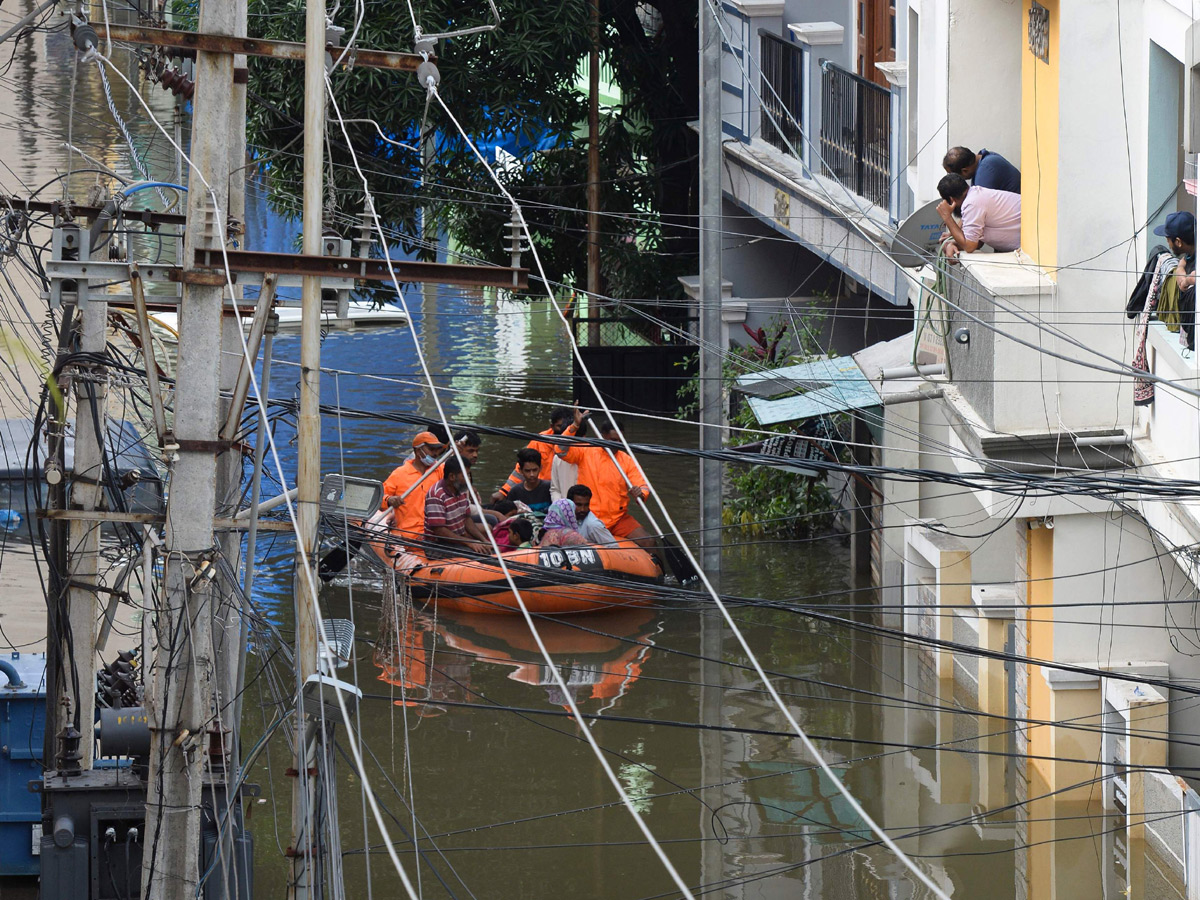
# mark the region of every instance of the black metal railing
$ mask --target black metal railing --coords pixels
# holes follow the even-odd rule
[[[681,317],[670,322],[657,322],[648,317],[628,316],[611,316],[602,314],[591,316],[573,316],[572,321],[575,327],[576,340],[582,346],[626,347],[637,346],[659,346],[688,343],[686,333],[699,319],[695,317]],[[598,330],[598,343],[592,340]]]
[[[836,178],[858,195],[881,207],[889,207],[891,180],[891,140],[890,91],[840,67],[827,62],[823,64],[820,142],[822,160],[825,165],[822,173]]]
[[[760,30],[761,47],[760,68],[762,75],[761,88],[760,137],[784,153],[800,152],[803,79],[802,52],[800,48],[765,30]]]

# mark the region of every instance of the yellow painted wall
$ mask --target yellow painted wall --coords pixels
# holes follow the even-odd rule
[[[1033,900],[1048,900],[1055,897],[1055,809],[1053,800],[1049,795],[1054,789],[1053,765],[1045,758],[1052,755],[1053,733],[1050,727],[1031,725],[1029,729],[1028,753],[1035,758],[1027,763],[1029,805],[1027,811],[1029,821],[1026,839],[1030,848],[1027,859],[1027,896]],[[1027,531],[1027,618],[1028,655],[1034,658],[1053,659],[1053,627],[1044,621],[1052,618],[1052,610],[1040,605],[1053,602],[1053,530],[1038,528]],[[1031,666],[1028,675],[1028,714],[1031,719],[1049,721],[1052,702],[1050,689],[1038,668]]]
[[[1032,659],[1054,660],[1053,635],[1053,610],[1047,605],[1053,603],[1053,530],[1042,527],[1028,531],[1028,603],[1027,618],[1028,654]],[[1050,687],[1040,671],[1033,669],[1028,674],[1028,706],[1030,719],[1049,721],[1053,719]],[[1033,757],[1052,757],[1052,729],[1045,726],[1031,726],[1029,749]],[[1041,770],[1047,781],[1051,780],[1050,765],[1045,759],[1033,759],[1030,764],[1034,769]]]
[[[1038,0],[1049,12],[1049,59],[1047,63],[1033,55],[1027,40],[1031,0],[1023,0],[1022,89],[1022,133],[1021,137],[1022,203],[1021,249],[1043,267],[1056,265],[1059,137],[1059,0]]]

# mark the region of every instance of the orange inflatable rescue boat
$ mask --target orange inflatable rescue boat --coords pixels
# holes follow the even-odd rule
[[[504,554],[504,561],[527,609],[533,614],[552,615],[589,612],[648,604],[655,599],[653,587],[663,582],[663,574],[654,557],[630,541],[621,541],[614,545],[590,545],[518,550]],[[521,606],[498,561],[481,558],[452,557],[425,562],[412,568],[397,569],[397,576],[405,579],[415,603],[434,605],[440,609],[489,614],[520,614]],[[389,567],[396,565],[381,542],[372,542],[376,553]]]
[[[522,609],[512,585],[531,614],[550,615],[590,612],[650,604],[655,598],[654,586],[663,584],[663,573],[656,559],[631,541],[619,541],[614,544],[520,549],[502,555],[513,584],[495,557],[453,557],[430,560],[405,551],[391,539],[388,510],[381,508],[382,488],[379,482],[329,473],[322,484],[321,511],[324,516],[343,519],[345,528],[352,524],[361,537],[342,553],[342,561],[330,567],[335,573],[349,555],[368,545],[385,566],[409,587],[412,599],[421,605],[462,612],[488,614],[519,614]]]

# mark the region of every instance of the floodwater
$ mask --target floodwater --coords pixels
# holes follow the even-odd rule
[[[367,773],[386,831],[368,821],[362,781],[348,761],[359,738],[335,727],[340,842],[346,897],[403,897],[387,842],[424,898],[647,898],[677,896],[679,891],[619,798],[582,734],[586,728],[682,880],[698,895],[745,898],[902,898],[931,896],[869,832],[863,820],[809,756],[748,666],[748,657],[712,604],[701,594],[619,613],[540,623],[540,634],[587,721],[574,722],[527,628],[519,619],[406,613],[382,627],[378,581],[364,571],[323,593],[324,614],[357,622],[354,665],[338,673],[365,694],[356,716]],[[1173,897],[1166,866],[1141,853],[1093,804],[1071,809],[1045,799],[1015,806],[1016,763],[1010,724],[970,714],[974,707],[896,642],[784,609],[741,606],[732,615],[796,719],[812,734],[835,775],[948,895],[976,900],[1065,897]],[[570,402],[570,354],[556,319],[544,303],[525,305],[439,290],[409,296],[421,344],[450,417],[495,426],[542,427],[547,402]],[[403,458],[414,428],[348,413],[434,412],[410,332],[392,329],[327,335],[323,356],[322,400],[348,412],[323,420],[324,469],[381,479]],[[24,194],[65,172],[73,56],[66,34],[40,34],[0,49],[0,187]],[[853,586],[845,538],[745,544],[730,535],[719,584],[726,594],[777,601],[808,597],[837,609],[875,599]],[[291,760],[282,732],[252,766],[249,780],[262,790],[246,807],[256,844],[256,894],[282,898],[289,868]],[[76,83],[71,143],[127,176],[130,156],[112,121],[94,66],[84,66]],[[292,630],[290,543],[267,534],[257,548],[255,600],[286,639]],[[684,532],[696,528],[697,472],[692,459],[659,457],[644,465]],[[251,659],[242,745],[250,749],[277,713],[280,683],[260,652]],[[170,148],[115,78],[114,99],[152,176],[170,180],[175,164]],[[298,337],[277,337],[270,395],[291,400],[296,395]],[[288,250],[292,228],[257,204],[248,213],[248,245]],[[475,483],[487,489],[507,476],[516,442],[486,438]],[[685,424],[629,418],[632,439],[692,447],[695,431]],[[291,425],[282,419],[275,430],[286,479],[295,472]],[[172,99],[157,88],[146,89],[152,106],[169,128]],[[84,197],[97,175],[77,172],[68,182],[71,196]],[[24,0],[0,15],[0,31],[32,6]],[[134,77],[127,50],[114,54]],[[19,317],[5,293],[5,318]],[[43,195],[61,196],[58,182]]]

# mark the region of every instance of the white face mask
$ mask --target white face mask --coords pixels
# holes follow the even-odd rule
[[[420,461],[427,467],[432,467],[437,462],[437,458],[438,457],[426,454],[420,454],[419,457]]]

